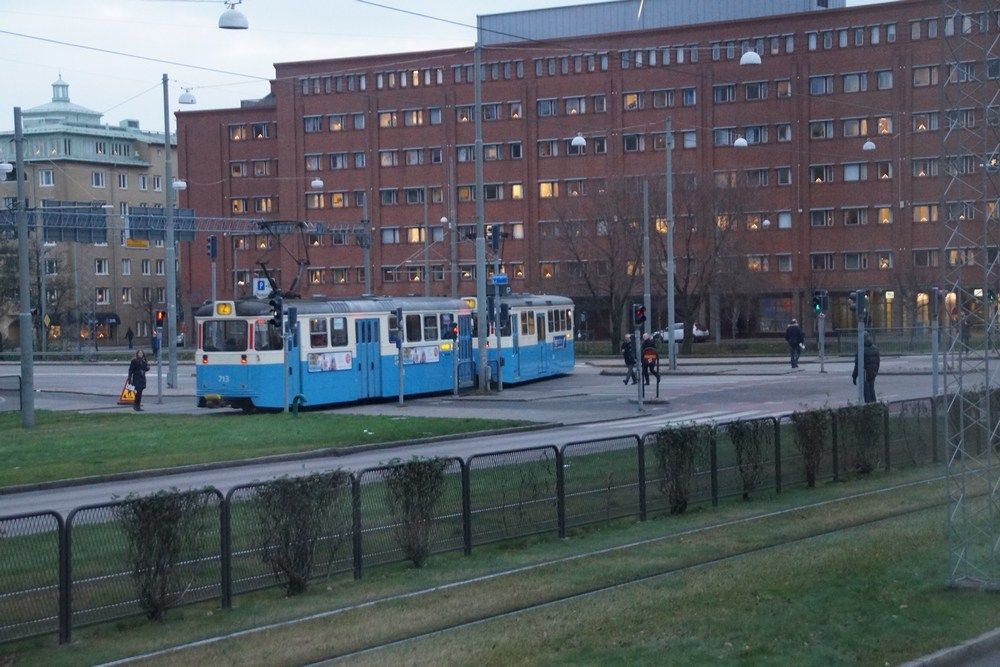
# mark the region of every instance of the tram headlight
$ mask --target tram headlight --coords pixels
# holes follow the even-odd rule
[[[448,341],[440,343],[439,349],[444,352],[448,352],[452,350],[453,346],[452,342]]]

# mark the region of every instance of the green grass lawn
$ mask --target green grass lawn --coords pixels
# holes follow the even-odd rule
[[[523,425],[524,421],[345,415],[333,415],[324,413],[243,415],[233,414],[205,416],[183,415],[86,414],[39,411],[36,428],[21,430],[19,413],[0,413],[0,430],[5,436],[0,451],[4,464],[0,469],[0,486],[20,484],[254,457],[457,434]]]
[[[864,497],[849,495],[894,483],[939,477],[939,466],[804,489],[752,502],[729,501],[716,510],[698,507],[679,517],[657,516],[643,523],[627,519],[576,529],[566,541],[545,535],[476,548],[471,559],[454,553],[435,556],[420,570],[400,564],[373,569],[359,583],[344,575],[318,582],[304,595],[286,600],[276,588],[237,597],[234,610],[221,612],[211,602],[173,610],[162,624],[133,618],[77,630],[73,645],[57,648],[52,636],[0,646],[0,663],[91,664],[174,644],[415,591],[424,593],[195,648],[156,661],[171,664],[299,664],[417,634],[445,630],[442,634],[355,658],[366,663],[601,664],[893,664],[971,638],[996,625],[996,595],[946,588],[947,559],[943,533],[945,483],[941,479]],[[450,632],[447,627],[616,584],[624,586]],[[531,565],[538,567],[472,581],[475,577]],[[758,515],[754,522],[723,525],[730,519]],[[679,571],[634,584],[629,581],[670,570]],[[795,510],[805,503],[834,499],[838,502]],[[468,583],[435,591],[428,588],[462,580]],[[742,555],[779,541],[787,544]],[[873,520],[878,523],[850,528],[855,523]],[[794,509],[781,515],[768,515],[779,509]]]

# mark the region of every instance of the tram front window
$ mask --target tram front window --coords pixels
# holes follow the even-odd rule
[[[256,351],[277,350],[281,350],[283,347],[282,337],[280,329],[268,320],[257,320],[254,325],[254,347]]]
[[[246,321],[230,320],[208,320],[203,323],[203,350],[207,352],[232,351],[247,351],[247,325]]]

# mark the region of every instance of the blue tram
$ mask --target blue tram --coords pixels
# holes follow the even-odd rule
[[[292,332],[285,341],[268,302],[257,300],[223,301],[202,305],[195,314],[197,399],[200,407],[227,405],[249,411],[256,409],[280,409],[294,401],[309,407],[399,396],[399,358],[403,360],[403,394],[414,395],[449,391],[458,386],[471,386],[477,378],[475,300],[434,297],[364,297],[332,300],[284,300],[285,309],[294,309],[296,321],[287,328]],[[518,383],[573,371],[573,302],[566,297],[515,295],[503,297],[506,318],[500,332],[498,358],[496,328],[491,322],[488,339],[491,378],[501,371],[504,383]],[[402,310],[403,322],[397,323],[397,308]],[[402,332],[402,342],[396,346],[397,329]],[[281,371],[286,357],[287,348],[288,373]]]

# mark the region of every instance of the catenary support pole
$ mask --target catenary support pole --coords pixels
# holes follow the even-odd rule
[[[19,328],[21,387],[20,399],[21,409],[21,426],[26,429],[33,428],[35,424],[34,393],[33,344],[33,330],[31,318],[29,255],[29,236],[28,213],[26,209],[24,178],[24,143],[21,108],[14,106],[16,179],[18,251],[19,314],[18,322]]]

